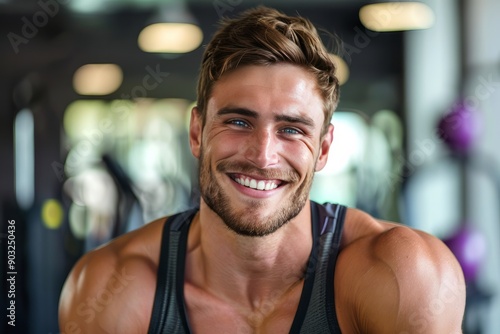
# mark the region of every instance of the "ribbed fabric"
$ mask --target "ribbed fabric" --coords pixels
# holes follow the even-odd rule
[[[335,312],[334,291],[334,272],[340,244],[345,215],[346,207],[334,204],[320,205],[311,201],[313,242],[313,247],[308,262],[304,285],[299,304],[290,332],[292,334],[306,334],[341,333]],[[155,298],[150,326],[148,333],[153,334],[189,334],[190,330],[184,302],[184,273],[188,230],[191,222],[198,208],[173,216],[166,222],[163,230]]]
[[[319,241],[319,248],[317,252],[317,260],[315,268],[315,277],[309,304],[304,317],[304,321],[299,331],[295,332],[303,334],[341,333],[338,323],[335,310],[334,283],[333,277],[340,244],[346,208],[339,205],[326,204],[325,206],[317,205],[321,229]]]
[[[152,316],[148,333],[168,333],[175,334],[190,333],[189,326],[187,320],[183,296],[184,288],[184,274],[187,240],[187,236],[190,224],[198,209],[194,209],[189,211],[173,216],[166,222],[163,230],[156,290]]]

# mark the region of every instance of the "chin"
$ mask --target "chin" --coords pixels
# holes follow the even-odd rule
[[[238,235],[254,237],[261,237],[269,235],[279,230],[300,213],[303,207],[285,205],[279,208],[271,205],[256,209],[254,205],[251,209],[235,210],[231,210],[231,212],[221,212],[219,215],[227,227]]]

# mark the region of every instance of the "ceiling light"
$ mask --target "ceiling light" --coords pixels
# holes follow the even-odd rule
[[[138,39],[139,46],[144,52],[163,53],[186,53],[194,50],[201,45],[203,38],[202,30],[197,25],[195,20],[183,3],[176,3],[161,7],[149,22],[149,25],[144,28],[140,33]]]
[[[359,12],[359,17],[363,25],[370,30],[381,32],[426,29],[432,27],[434,20],[434,14],[431,8],[424,3],[416,2],[387,2],[367,5],[361,8]]]
[[[70,1],[64,1],[64,4],[67,4],[71,10],[76,11],[74,12],[93,14],[103,12],[110,8],[111,4],[107,1],[99,0],[72,0]],[[62,3],[63,1],[58,0],[59,3]]]
[[[344,84],[348,81],[350,72],[347,63],[340,57],[336,55],[332,54],[330,54],[330,56],[336,66],[336,76],[339,81],[339,85],[343,85]]]
[[[144,52],[163,53],[186,53],[194,50],[201,44],[203,37],[201,29],[195,25],[187,23],[157,23],[148,26],[141,31],[138,41],[139,46]]]
[[[112,64],[88,64],[79,68],[75,73],[73,79],[73,85],[76,92],[81,95],[107,95],[116,91],[121,85],[123,78],[123,74],[121,69],[118,65]]]

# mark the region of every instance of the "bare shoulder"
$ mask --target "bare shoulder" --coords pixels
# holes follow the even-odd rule
[[[340,325],[351,332],[461,333],[461,326],[465,305],[465,285],[461,268],[454,256],[441,240],[424,232],[398,224],[379,221],[361,211],[350,209],[346,218],[346,242],[340,253],[335,274],[336,302],[349,306],[342,310],[338,309]]]
[[[161,241],[161,233],[165,218],[150,223],[136,230],[119,237],[105,245],[84,255],[76,264],[65,282],[59,304],[59,323],[61,331],[65,333],[133,333],[146,332],[149,326],[156,284],[156,277]]]

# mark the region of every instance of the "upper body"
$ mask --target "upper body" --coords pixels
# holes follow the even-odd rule
[[[200,207],[189,228],[185,265],[184,299],[191,329],[196,333],[287,333],[296,313],[304,281],[304,270],[312,249],[310,189],[314,173],[326,165],[334,130],[329,120],[339,94],[332,68],[321,48],[313,50],[311,62],[317,61],[318,54],[323,55],[319,71],[311,71],[307,61],[294,60],[298,49],[308,47],[300,41],[302,31],[294,35],[279,23],[276,29],[289,40],[297,41],[298,48],[273,43],[273,34],[258,34],[265,37],[258,42],[270,46],[278,56],[285,52],[280,47],[291,49],[286,61],[252,62],[244,57],[256,58],[253,48],[237,54],[232,43],[225,49],[223,34],[207,47],[203,67],[216,66],[218,60],[210,58],[219,51],[235,56],[218,75],[202,69],[197,106],[191,111],[190,144],[193,155],[199,159]],[[340,251],[335,268],[334,287],[335,305],[338,322],[343,333],[460,333],[465,301],[465,290],[462,272],[454,256],[441,241],[431,235],[396,224],[380,221],[359,210],[349,209],[346,214]],[[149,328],[156,286],[162,231],[166,219],[160,219],[122,236],[82,257],[74,267],[64,287],[60,303],[60,326],[63,333],[145,333]],[[246,21],[261,15],[277,15],[262,10],[247,14]],[[308,45],[318,41],[308,39]]]
[[[454,258],[440,241],[430,235],[399,225],[378,221],[360,210],[348,209],[345,220],[341,250],[335,270],[335,302],[338,321],[343,333],[461,333],[460,328],[464,305],[464,290],[462,276]],[[237,272],[231,262],[233,254],[228,252],[215,258],[213,263],[202,256],[204,245],[200,237],[202,228],[199,213],[191,225],[188,241],[186,261],[185,301],[193,333],[288,333],[298,306],[303,280],[292,280],[301,276],[298,270],[302,262],[288,260],[298,252],[297,246],[311,247],[309,243],[303,244],[308,234],[280,245],[283,255],[276,255],[272,267],[277,270],[268,273],[282,284],[286,282],[289,286],[266,286],[265,294],[257,295],[261,280],[266,280],[264,269],[253,273],[254,277]],[[60,324],[62,333],[146,333],[149,328],[155,292],[162,231],[165,220],[161,219],[117,239],[106,246],[87,254],[78,262],[66,284],[61,306]],[[259,318],[259,323],[252,323]]]

